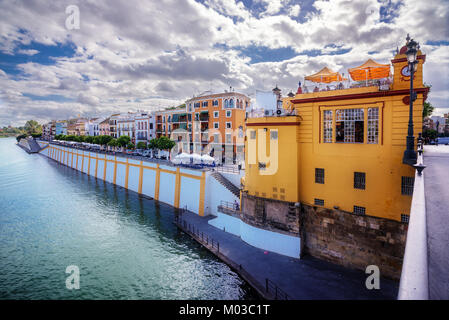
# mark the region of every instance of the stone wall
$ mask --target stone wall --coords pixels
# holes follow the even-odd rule
[[[382,276],[394,279],[399,279],[401,270],[408,225],[397,221],[374,217],[357,215],[336,209],[330,209],[304,204],[299,205],[277,200],[261,198],[242,193],[242,210],[241,219],[246,223],[258,228],[280,233],[301,237],[301,255],[306,254],[350,268],[365,270],[368,265],[377,265]]]
[[[301,238],[304,244],[304,253],[348,267],[365,270],[367,265],[378,265],[381,275],[399,280],[401,271],[408,225],[400,222],[369,216],[361,216],[335,209],[330,209],[301,204],[302,226]]]
[[[300,207],[295,205],[294,203],[289,203],[284,201],[261,198],[242,193],[242,212],[241,219],[246,223],[258,228],[294,236],[299,236],[300,227]]]

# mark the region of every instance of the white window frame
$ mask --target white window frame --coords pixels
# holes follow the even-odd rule
[[[213,111],[213,114],[214,118],[219,118],[219,111]]]
[[[226,129],[232,129],[232,122],[226,122]],[[229,127],[228,125],[229,123]]]
[[[226,110],[226,118],[231,118],[232,116],[232,110]],[[229,116],[228,114],[229,112]]]
[[[214,122],[213,125],[214,129],[219,129],[219,122]]]

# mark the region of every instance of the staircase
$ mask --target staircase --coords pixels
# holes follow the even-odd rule
[[[221,184],[225,187],[238,198],[240,198],[240,189],[237,187],[231,182],[221,174],[219,172],[213,171],[211,174],[212,178],[213,177]]]
[[[28,138],[25,140],[27,140],[30,150],[31,153],[36,153],[40,151],[41,149],[40,145],[32,138]]]

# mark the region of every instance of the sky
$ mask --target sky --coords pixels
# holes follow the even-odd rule
[[[449,0],[333,0],[329,1],[317,0],[197,0],[56,0],[0,0],[0,126],[8,125],[19,126],[32,118],[42,123],[54,119],[65,119],[78,116],[105,116],[112,113],[142,110],[155,110],[180,104],[192,96],[208,90],[219,92],[232,87],[236,91],[251,95],[257,90],[271,90],[276,84],[285,96],[291,90],[296,92],[298,81],[326,66],[347,75],[347,69],[361,64],[370,58],[382,63],[389,63],[397,47],[402,48],[407,33],[420,43],[422,52],[427,55],[424,67],[424,81],[432,86],[428,100],[435,108],[434,115],[441,115],[449,110]],[[73,11],[66,11],[70,5],[79,8],[79,28],[74,28]]]

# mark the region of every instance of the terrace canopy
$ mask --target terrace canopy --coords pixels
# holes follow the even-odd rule
[[[348,79],[343,78],[340,73],[336,72],[334,72],[325,66],[323,69],[322,69],[318,72],[312,75],[307,76],[303,79],[310,81],[318,83],[331,83],[331,82],[347,80]]]
[[[390,64],[380,64],[371,59],[369,59],[363,64],[357,67],[348,70],[351,76],[354,81],[363,81],[376,79],[380,79],[389,77],[390,71]]]

